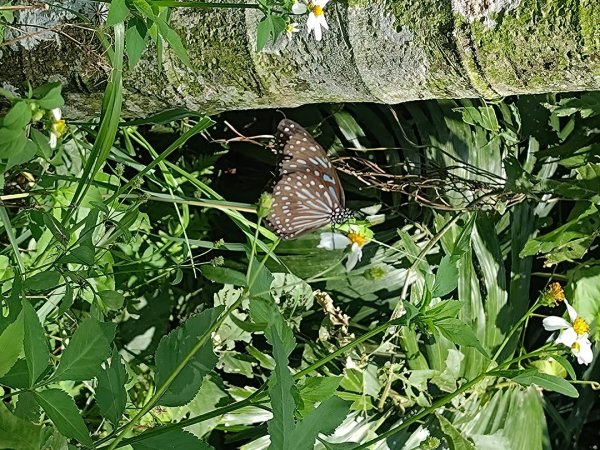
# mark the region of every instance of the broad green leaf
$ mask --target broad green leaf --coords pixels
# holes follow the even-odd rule
[[[2,120],[2,126],[15,130],[19,130],[24,129],[26,125],[28,125],[31,120],[32,116],[31,110],[28,104],[23,101],[19,101],[8,111]]]
[[[72,398],[65,392],[59,389],[49,389],[44,391],[34,392],[35,398],[47,415],[57,428],[64,436],[75,439],[84,445],[91,447],[93,443],[81,414]]]
[[[54,150],[50,147],[49,140],[48,136],[42,133],[34,128],[30,128],[30,137],[37,147],[37,155],[42,157],[47,160],[51,158]]]
[[[490,357],[486,351],[471,328],[466,324],[458,319],[450,318],[445,318],[434,322],[434,324],[443,336],[456,344],[469,347],[472,347],[478,350],[483,356]]]
[[[109,290],[107,291],[102,291],[98,293],[104,305],[110,309],[115,310],[122,308],[124,301],[124,295],[116,291]]]
[[[47,339],[44,329],[40,323],[38,316],[34,308],[27,300],[23,300],[22,304],[22,308],[24,331],[24,340],[23,342],[25,357],[27,363],[29,375],[29,385],[32,386],[44,372],[48,367],[50,355]]]
[[[39,450],[42,444],[42,426],[35,425],[12,414],[5,405],[4,402],[0,402],[0,449],[21,450]]]
[[[69,447],[68,440],[66,437],[61,434],[55,429],[54,431],[46,440],[41,450],[72,450],[72,447]]]
[[[49,83],[34,89],[33,96],[38,99],[37,102],[40,107],[44,109],[49,110],[62,107],[64,104],[64,100],[61,94],[62,86],[59,82],[55,82],[53,83]]]
[[[88,318],[81,323],[73,335],[67,347],[62,354],[56,371],[52,377],[54,381],[63,380],[88,380],[96,376],[100,370],[100,366],[107,358],[110,352],[112,342],[116,328],[116,324],[100,322],[93,318]]]
[[[271,340],[273,347],[273,354],[276,364],[275,370],[271,374],[268,383],[268,389],[271,401],[273,417],[268,423],[268,430],[270,437],[270,445],[269,449],[274,450],[293,448],[295,444],[292,434],[295,429],[294,413],[296,406],[291,390],[295,389],[294,382],[290,371],[288,367],[288,358],[289,352],[285,348],[278,333],[276,328],[272,325],[271,330]]]
[[[441,260],[435,276],[435,282],[431,294],[432,297],[442,297],[456,289],[458,282],[458,268],[456,264],[449,255],[445,255]]]
[[[93,246],[85,245],[84,243],[74,248],[67,254],[59,260],[63,263],[69,263],[80,264],[88,266],[93,266],[95,258],[95,249]]]
[[[125,21],[125,20],[130,13],[125,0],[111,0],[109,12],[107,17],[106,26],[113,26],[118,23]]]
[[[40,272],[26,279],[24,283],[25,288],[31,291],[43,291],[51,289],[57,287],[60,283],[61,275],[59,272],[51,270]]]
[[[4,376],[0,378],[0,384],[12,387],[12,388],[27,389],[29,386],[29,373],[27,363],[24,359],[18,359],[10,369]]]
[[[23,312],[21,312],[15,321],[7,326],[0,336],[0,358],[0,377],[6,375],[16,362],[23,349],[24,331],[24,325]]]
[[[202,274],[208,279],[212,281],[224,284],[231,284],[235,286],[246,286],[246,276],[242,273],[238,271],[224,267],[214,267],[210,265],[205,265],[201,267]]]
[[[576,388],[569,382],[561,378],[551,375],[539,372],[535,370],[527,370],[522,372],[518,375],[512,377],[512,380],[522,385],[527,386],[534,384],[546,390],[553,391],[574,398],[580,397]]]
[[[146,46],[147,28],[144,21],[137,17],[132,17],[128,22],[126,36],[125,35],[126,45],[126,53],[128,58],[129,68],[133,69],[139,61]]]
[[[475,446],[468,439],[464,437],[458,429],[447,419],[443,415],[435,414],[438,420],[442,431],[445,435],[450,445],[450,448],[454,450],[476,450]]]
[[[321,433],[327,435],[332,434],[335,430],[347,417],[352,402],[346,401],[336,396],[332,396],[321,403],[316,409],[311,412],[301,421],[296,425],[296,429],[292,433],[291,440],[291,444],[288,448],[292,450],[313,450],[317,436]]]
[[[464,302],[455,300],[446,300],[438,303],[426,312],[425,317],[430,318],[435,321],[436,320],[440,320],[446,318],[456,318],[458,315],[464,304]]]
[[[291,352],[296,343],[294,335],[272,299],[265,299],[261,297],[256,297],[251,300],[249,310],[252,321],[257,325],[263,325],[266,329],[265,334],[269,343],[273,346],[272,335],[272,329],[277,330],[287,353]]]
[[[272,26],[268,16],[264,16],[259,23],[257,27],[256,46],[256,51],[258,52],[262,51],[262,50],[268,41],[272,33]]]
[[[33,394],[31,391],[26,391],[18,394],[18,399],[17,404],[14,410],[14,414],[18,417],[25,420],[36,423],[40,422],[41,409],[38,403],[37,403]]]
[[[249,292],[252,299],[259,297],[269,300],[271,299],[270,289],[274,278],[268,268],[255,262],[248,280]]]
[[[180,365],[186,364],[164,393],[158,403],[165,406],[178,406],[183,405],[191,401],[199,390],[205,375],[214,369],[218,360],[214,353],[210,336],[200,348],[196,348],[199,341],[208,331],[212,324],[218,319],[224,308],[219,307],[206,310],[199,314],[190,318],[177,328],[161,339],[155,355],[156,371],[155,380],[156,386],[162,386],[171,375]]]
[[[97,376],[98,384],[96,390],[96,399],[101,414],[113,424],[116,428],[125,409],[127,400],[127,394],[125,386],[128,379],[126,369],[117,350],[114,348],[110,363],[103,368]]]
[[[136,442],[131,444],[132,448],[135,450],[165,450],[169,449],[180,450],[213,450],[212,446],[201,440],[191,433],[183,430],[177,430],[177,429],[162,434],[158,434]],[[143,433],[140,437],[143,437]]]

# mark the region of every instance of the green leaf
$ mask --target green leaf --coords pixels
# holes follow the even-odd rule
[[[295,387],[291,373],[288,367],[288,358],[289,352],[285,348],[278,333],[276,327],[271,327],[271,337],[273,348],[273,354],[276,364],[275,370],[272,372],[268,382],[268,389],[271,401],[273,417],[268,423],[268,429],[271,443],[269,449],[274,450],[292,448],[296,444],[292,435],[295,429],[294,413],[296,406],[292,395],[292,391]]]
[[[352,402],[346,401],[336,396],[332,396],[321,403],[316,409],[311,412],[301,421],[297,424],[296,428],[292,433],[290,447],[285,447],[295,450],[313,450],[317,436],[321,433],[328,435],[332,434],[335,430],[347,417]]]
[[[109,291],[102,291],[98,293],[102,301],[109,309],[117,310],[123,307],[124,301],[124,295],[116,291],[107,290]]]
[[[457,287],[458,281],[458,268],[456,264],[449,255],[445,255],[440,262],[435,278],[435,282],[431,294],[432,297],[441,297],[450,293]]]
[[[33,141],[37,148],[36,154],[44,159],[49,160],[52,156],[53,150],[50,146],[48,136],[42,133],[34,128],[30,128],[30,137],[32,141]]]
[[[202,274],[208,279],[212,281],[224,284],[231,284],[235,286],[246,286],[246,276],[242,273],[238,271],[231,269],[223,267],[214,267],[210,265],[205,265],[201,267]]]
[[[158,26],[159,31],[162,38],[166,41],[177,56],[185,65],[192,69],[193,67],[187,53],[179,36],[165,21],[158,17],[156,22]]]
[[[42,444],[42,427],[31,423],[30,422],[17,417],[11,413],[3,402],[0,402],[0,449],[21,450],[39,450]]]
[[[32,117],[31,109],[27,103],[23,101],[19,101],[12,107],[4,117],[1,122],[2,126],[15,130],[21,130],[25,128],[30,122]]]
[[[64,104],[64,100],[61,94],[62,86],[59,82],[52,83],[48,83],[33,90],[33,96],[38,99],[37,104],[42,108],[47,110],[51,110],[55,108],[61,108]]]
[[[6,375],[16,362],[23,349],[24,331],[23,316],[23,312],[21,312],[15,321],[7,326],[0,336],[0,358],[0,377]]]
[[[113,26],[119,23],[124,21],[130,13],[125,0],[111,0],[109,12],[107,17],[106,26]]]
[[[82,244],[74,248],[67,254],[60,259],[61,263],[67,263],[80,264],[88,266],[93,266],[95,259],[95,249],[93,246],[85,245],[83,242]]]
[[[88,380],[96,376],[100,370],[100,366],[107,358],[110,352],[112,342],[116,328],[116,324],[100,322],[93,318],[88,318],[81,323],[73,335],[66,349],[62,354],[59,364],[52,378],[54,381],[63,380],[68,380],[79,381]]]
[[[32,386],[44,372],[48,366],[50,355],[45,332],[33,307],[27,300],[23,300],[22,305],[22,309],[24,328],[24,337],[23,346],[29,374],[29,385]]]
[[[205,375],[214,369],[218,360],[213,351],[212,342],[210,338],[198,349],[193,353],[199,341],[221,314],[224,308],[218,307],[206,310],[199,314],[190,318],[180,326],[162,338],[158,346],[155,357],[156,371],[155,380],[156,386],[162,386],[176,368],[185,362],[185,358],[189,358],[183,369],[178,374],[160,399],[158,403],[165,406],[178,406],[186,404],[192,400],[200,388]]]
[[[64,245],[67,242],[70,235],[60,222],[53,216],[47,213],[42,212],[43,217],[43,221],[45,225],[50,231],[56,240]]]
[[[439,330],[442,335],[456,344],[469,347],[473,347],[483,355],[489,358],[488,354],[481,344],[474,332],[469,326],[458,319],[450,318],[445,318],[434,322],[435,327]]]
[[[476,450],[475,446],[468,439],[464,437],[461,433],[450,421],[444,417],[436,413],[436,418],[438,419],[442,432],[444,433],[452,450]]]
[[[269,40],[270,38],[274,43],[285,29],[287,24],[284,18],[278,15],[266,14],[257,26],[257,35],[256,42],[257,52],[261,51]]]
[[[30,421],[35,423],[39,422],[41,414],[41,409],[39,405],[36,401],[31,391],[26,391],[18,394],[18,401],[16,406],[14,410],[14,414],[18,417],[22,419]]]
[[[127,380],[127,374],[126,369],[116,348],[113,351],[110,363],[97,375],[98,384],[96,390],[96,399],[101,414],[113,424],[116,428],[125,409],[127,400],[127,393],[125,387]]]
[[[139,61],[146,46],[146,42],[148,30],[144,21],[137,17],[133,17],[129,20],[125,38],[126,42],[126,51],[128,59],[129,68],[132,69],[136,66]]]
[[[59,389],[50,389],[39,392],[34,392],[35,398],[47,415],[57,428],[64,436],[75,439],[85,446],[92,447],[93,443],[81,414],[72,398],[65,392]]]
[[[15,388],[23,389],[27,389],[29,386],[29,373],[27,363],[24,359],[18,359],[10,369],[4,376],[0,378],[0,384],[8,386]]]
[[[580,397],[576,388],[570,383],[562,378],[532,370],[526,370],[511,378],[514,381],[525,386],[535,384],[540,387],[547,390],[557,392],[566,396],[574,398]]]
[[[182,430],[173,430],[168,432],[149,437],[131,444],[132,448],[135,450],[165,450],[169,449],[184,450],[213,450],[212,446],[201,440],[189,432]],[[143,434],[138,437],[142,438]]]
[[[494,108],[490,106],[486,106],[484,107],[472,107],[456,108],[453,110],[462,112],[462,120],[466,123],[473,125],[480,126],[488,130],[496,132],[500,129]]]

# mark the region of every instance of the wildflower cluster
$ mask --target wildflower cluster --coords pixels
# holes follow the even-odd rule
[[[588,324],[567,301],[562,288],[559,283],[552,283],[549,287],[542,295],[542,302],[549,305],[552,304],[556,305],[561,302],[564,302],[568,314],[569,320],[559,316],[550,316],[543,319],[543,326],[548,331],[558,331],[558,335],[554,340],[555,344],[567,346],[576,358],[578,363],[587,365],[592,362],[593,356],[589,336],[590,328]]]

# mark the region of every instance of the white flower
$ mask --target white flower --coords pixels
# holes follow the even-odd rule
[[[295,33],[299,31],[298,24],[296,23],[291,23],[286,26],[286,33],[289,40],[291,41],[293,37],[293,33]]]
[[[57,146],[58,138],[64,133],[66,128],[65,121],[61,119],[62,115],[60,108],[55,108],[50,111],[52,118],[52,122],[50,126],[49,146],[53,149]]]
[[[351,271],[362,258],[362,248],[367,241],[367,238],[363,235],[359,233],[358,229],[351,228],[347,235],[335,232],[329,232],[321,233],[321,239],[318,248],[323,248],[329,250],[335,250],[344,249],[349,245],[351,245],[351,250],[346,263],[346,267],[347,271]]]
[[[301,2],[297,0],[294,0],[291,8],[293,13],[299,15],[306,13],[307,9],[307,8],[306,4]]]
[[[322,32],[321,27],[327,30],[329,30],[325,17],[323,13],[323,9],[329,0],[316,0],[310,2],[308,6],[310,12],[309,17],[307,21],[307,30],[309,35],[313,30],[316,41],[320,41],[322,37]]]
[[[544,328],[548,331],[556,331],[561,330],[558,336],[555,340],[555,343],[564,345],[570,348],[572,353],[580,364],[590,364],[593,358],[593,354],[591,348],[591,342],[588,337],[590,328],[586,321],[578,315],[575,309],[565,300],[564,302],[567,309],[570,321],[558,316],[552,316],[546,317],[543,321]]]

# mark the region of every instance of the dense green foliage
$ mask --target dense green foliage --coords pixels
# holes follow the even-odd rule
[[[600,288],[597,242],[600,226],[600,94],[590,93],[513,98],[491,103],[470,100],[409,103],[395,107],[372,105],[309,106],[285,113],[311,131],[340,167],[349,207],[356,210],[380,203],[382,215],[363,245],[361,262],[349,272],[343,263],[348,251],[319,249],[319,232],[282,243],[260,223],[255,204],[271,179],[276,160],[266,146],[282,112],[250,111],[210,118],[185,110],[169,111],[138,121],[121,120],[121,73],[125,56],[125,28],[115,16],[115,41],[110,55],[113,67],[99,121],[65,124],[56,111],[64,104],[58,83],[14,93],[0,90],[8,109],[0,119],[0,165],[3,191],[0,206],[0,394],[0,448],[20,449],[117,448],[127,445],[134,449],[302,449],[417,448],[504,449],[575,448],[596,442],[598,362],[581,356],[587,340],[596,341]],[[549,340],[540,316],[564,316],[566,299],[579,314],[566,323],[582,337],[573,348]]]

